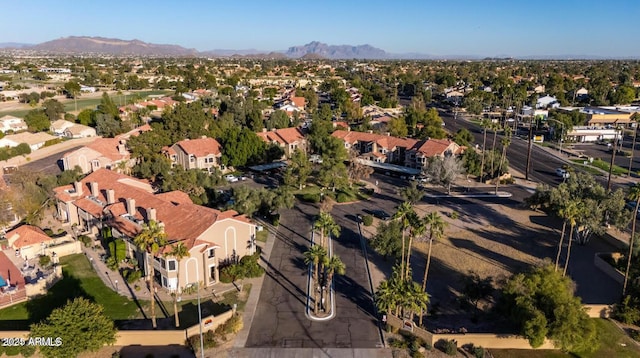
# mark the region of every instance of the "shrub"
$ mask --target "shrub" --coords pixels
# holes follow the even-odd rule
[[[110,269],[114,271],[118,269],[119,268],[119,264],[113,256],[111,256],[107,258],[106,262],[106,266]]]
[[[475,358],[484,358],[485,356],[485,349],[481,347],[473,347],[472,350],[472,354],[473,354]]]
[[[51,259],[49,256],[45,255],[41,255],[39,258],[39,262],[40,266],[45,267],[51,264]]]
[[[350,201],[350,197],[346,194],[341,192],[337,194],[336,201],[339,203],[344,203]]]
[[[216,328],[215,333],[217,334],[224,335],[229,334],[236,333],[242,329],[243,325],[241,315],[235,314],[222,324]]]
[[[638,299],[631,296],[632,295],[626,295],[620,304],[616,304],[612,316],[616,319],[624,323],[629,324],[633,324],[639,320],[640,320],[640,312]]]
[[[316,194],[311,193],[307,193],[307,194],[302,195],[301,200],[306,202],[313,203],[319,203],[320,201],[320,194],[316,193]]]
[[[457,353],[457,341],[455,340],[446,340],[442,339],[438,341],[439,349],[441,349],[446,354],[451,356],[455,356]]]
[[[110,242],[108,246],[109,246],[109,252],[112,258],[113,256],[117,262],[119,262],[125,259],[126,253],[126,245],[123,239],[118,239]]]
[[[142,274],[140,270],[134,269],[127,269],[123,271],[123,276],[128,283],[131,284],[135,282],[141,278]]]
[[[629,336],[636,341],[640,341],[640,331],[638,330],[632,329],[630,330],[629,331]]]
[[[43,228],[43,231],[47,236],[52,237],[54,236],[54,234],[53,230],[49,228],[45,228],[44,230]]]
[[[371,226],[373,223],[373,217],[370,215],[364,215],[362,218],[363,225],[366,226]]]
[[[91,245],[92,241],[92,240],[89,236],[85,235],[82,235],[78,237],[78,240],[84,244],[86,246],[84,247],[89,247]]]
[[[61,138],[54,138],[56,139],[46,140],[43,146],[44,147],[50,146],[56,144],[60,143],[64,140]]]
[[[215,335],[213,331],[208,331],[203,334],[203,345],[204,349],[212,348],[218,346],[218,343],[216,339]],[[195,335],[187,338],[187,345],[189,345],[194,352],[198,352],[200,348],[200,335]]]

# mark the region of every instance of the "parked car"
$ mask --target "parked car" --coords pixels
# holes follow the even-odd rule
[[[386,212],[383,210],[373,210],[371,213],[373,216],[377,218],[385,221],[391,219],[391,215],[390,215]]]
[[[561,168],[557,168],[556,171],[556,175],[565,179],[569,178],[570,174],[569,173],[566,169]]]
[[[224,179],[230,183],[237,182],[238,180],[239,179],[235,176],[230,174],[224,176]]]

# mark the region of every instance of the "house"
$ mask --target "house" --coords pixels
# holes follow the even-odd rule
[[[59,136],[63,136],[66,129],[73,126],[75,123],[65,120],[61,119],[55,121],[51,123],[50,127],[50,131],[55,135]]]
[[[90,86],[80,85],[80,92],[83,93],[94,93],[98,90],[94,87]]]
[[[533,88],[533,93],[535,93],[540,94],[545,92],[546,90],[546,89],[545,85],[539,85]]]
[[[16,134],[8,135],[0,139],[0,147],[15,147],[20,144],[24,143],[28,144],[32,152],[41,148],[47,141],[52,140],[57,138],[55,137],[43,132],[35,133],[25,132]]]
[[[9,115],[4,115],[6,116],[0,117],[0,131],[4,132],[11,131],[15,132],[29,129],[26,123],[23,119]]]
[[[80,138],[95,137],[97,134],[96,129],[91,127],[80,124],[76,124],[64,130],[63,136],[69,138]]]
[[[556,97],[547,95],[537,99],[536,106],[537,109],[544,109],[549,107],[556,108],[560,105]]]
[[[200,282],[207,286],[219,281],[219,267],[235,262],[244,256],[255,253],[256,226],[246,217],[232,210],[222,211],[194,204],[186,193],[175,191],[164,193],[156,193],[148,182],[100,168],[78,182],[55,188],[57,216],[61,221],[76,225],[80,232],[89,234],[108,229],[114,238],[123,238],[127,244],[127,256],[136,258],[142,270],[148,272],[148,254],[143,250],[138,250],[132,240],[153,220],[166,233],[168,243],[154,256],[149,258],[155,269],[155,280],[160,286],[172,290],[180,290],[184,287]],[[170,255],[171,247],[182,242],[188,249],[190,256],[179,260]]]
[[[453,90],[446,93],[445,96],[446,101],[447,101],[458,104],[461,103],[464,97],[464,93],[460,92],[456,90]]]
[[[462,154],[465,148],[452,141],[443,139],[435,139],[419,140],[408,138],[399,138],[388,135],[360,132],[336,130],[331,135],[342,140],[343,140],[347,149],[356,151],[363,163],[382,163],[399,165],[410,168],[418,169],[422,170],[427,163],[428,158],[436,156],[457,155]]]
[[[210,170],[213,168],[220,167],[221,151],[221,146],[216,139],[205,137],[197,139],[187,139],[176,143],[164,152],[166,156],[170,159],[172,163],[180,165],[185,169],[203,169]]]
[[[113,169],[123,162],[127,166],[132,166],[130,154],[126,148],[126,140],[118,138],[98,138],[93,142],[85,146],[64,154],[62,160],[64,170],[71,170],[78,166],[80,167],[83,174],[87,174],[101,168]]]
[[[298,128],[284,128],[280,129],[273,129],[270,131],[264,130],[256,134],[267,143],[272,144],[270,143],[276,144],[284,149],[284,155],[286,158],[290,158],[297,148],[305,152],[307,148],[307,142],[302,131]]]
[[[305,97],[298,97],[294,96],[290,98],[290,99],[293,105],[294,106],[299,109],[302,110],[304,110],[306,105],[306,101]]]
[[[46,234],[38,227],[29,225],[22,225],[6,233],[5,237],[8,242],[8,246],[18,252],[20,256],[28,259],[36,257],[50,244],[53,242],[53,239]]]

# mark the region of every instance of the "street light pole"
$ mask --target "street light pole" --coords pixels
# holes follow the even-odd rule
[[[530,163],[531,159],[532,143],[532,134],[533,136],[532,127],[532,119],[530,119],[529,124],[528,145],[528,149],[526,166],[525,175],[525,180],[529,180]]]
[[[613,147],[613,151],[611,157],[610,166],[608,176],[607,187],[607,191],[610,192],[611,190],[611,182],[613,166],[614,165],[618,142],[618,128],[616,127]]]

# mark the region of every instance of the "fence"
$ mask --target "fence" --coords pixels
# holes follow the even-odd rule
[[[57,257],[67,256],[68,255],[81,253],[81,244],[79,241],[75,241],[71,240],[57,245],[48,247],[44,249],[44,254],[49,256],[53,256],[54,251]]]
[[[594,256],[594,265],[603,272],[618,283],[623,284],[624,280],[624,274],[612,266],[606,261],[602,258],[616,258],[616,256],[620,257],[620,253],[596,253]]]

